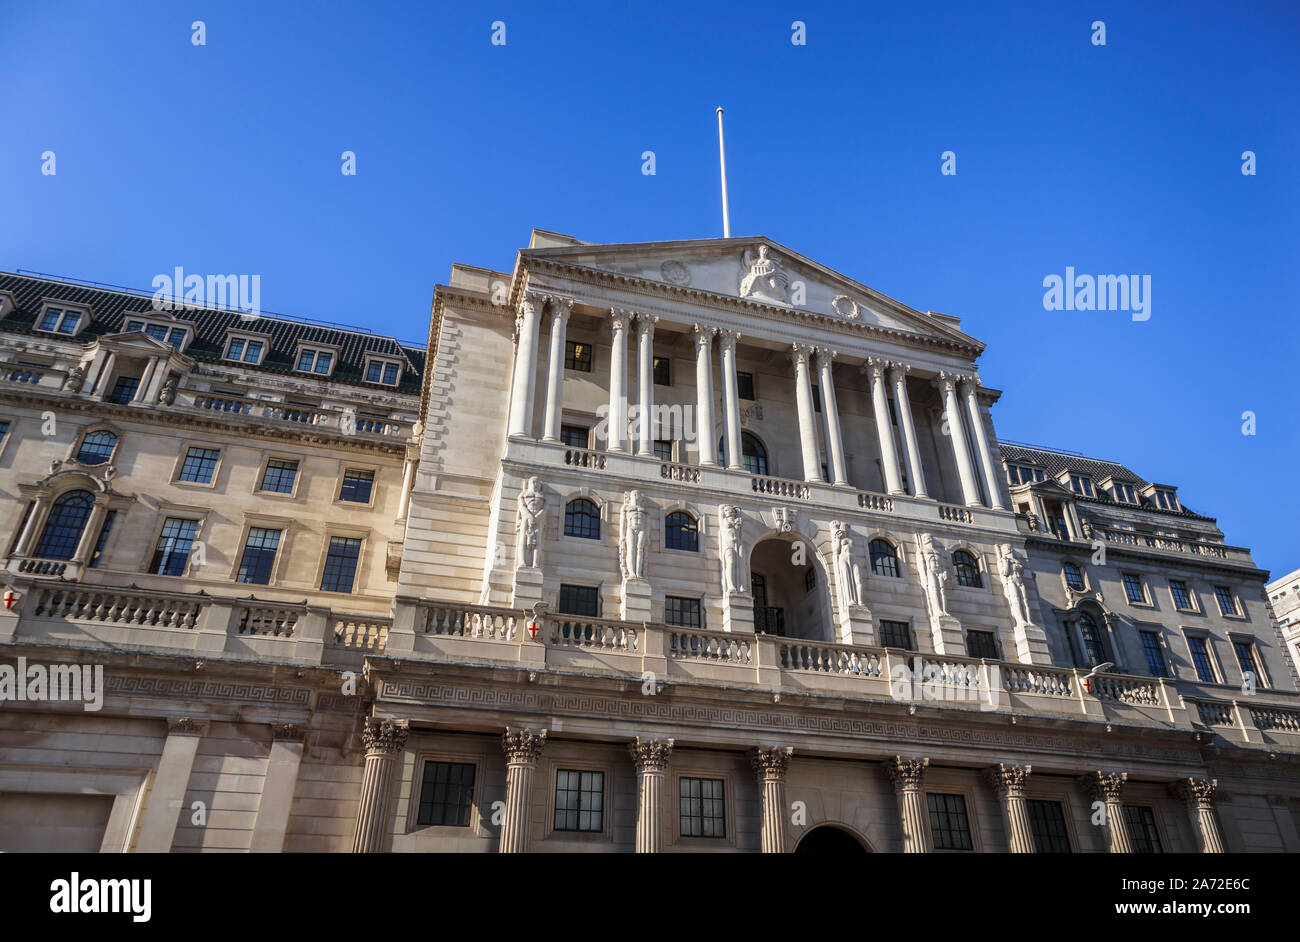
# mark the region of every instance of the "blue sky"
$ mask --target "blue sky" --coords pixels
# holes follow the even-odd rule
[[[0,265],[144,288],[170,270],[260,274],[263,309],[355,324],[422,342],[433,288],[455,261],[507,269],[534,225],[602,243],[720,236],[715,106],[725,106],[733,235],[766,235],[912,306],[954,314],[989,348],[979,364],[986,384],[1006,391],[994,414],[1000,436],[1122,461],[1147,478],[1171,484],[1276,576],[1300,566],[1296,413],[1300,107],[1300,8],[1292,3],[885,4],[847,11],[825,3],[488,4],[32,3],[2,2],[7,75],[0,96],[0,189],[9,223],[0,232]],[[1153,315],[1043,310],[1043,278],[1069,266],[1084,274],[1150,274]],[[340,174],[341,151],[356,152],[357,175]],[[956,152],[957,175],[940,175],[943,151]],[[1242,151],[1256,152],[1257,176],[1242,175]],[[191,45],[192,21],[205,22],[206,46]],[[40,174],[43,151],[55,151],[57,174]],[[1106,46],[1092,45],[1092,21],[1105,21]],[[656,175],[641,174],[643,150],[656,152]],[[793,20],[805,22],[807,45],[791,44]],[[1257,435],[1242,435],[1242,412],[1256,413]],[[506,23],[505,46],[490,43],[494,20]]]

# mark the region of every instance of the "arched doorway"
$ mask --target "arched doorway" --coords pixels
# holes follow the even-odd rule
[[[825,825],[814,828],[801,839],[795,850],[796,853],[824,854],[864,854],[869,851],[861,843],[845,830],[832,826]]]
[[[755,545],[750,556],[751,589],[754,602],[755,629],[758,633],[823,642],[834,641],[832,617],[826,572],[810,542],[793,535],[780,534],[764,538]]]

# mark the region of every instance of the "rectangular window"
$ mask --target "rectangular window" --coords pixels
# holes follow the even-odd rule
[[[182,328],[172,328],[169,333],[168,338],[168,343],[176,349],[181,349],[185,342],[187,331]]]
[[[52,331],[56,330],[62,314],[61,309],[54,308],[50,308],[45,311],[39,324],[38,329],[45,331]]]
[[[207,484],[212,482],[214,473],[220,454],[219,450],[199,447],[192,447],[188,450],[178,477],[178,481]]]
[[[1145,603],[1146,600],[1142,580],[1140,575],[1129,573],[1124,573],[1122,579],[1127,597],[1130,603]]]
[[[600,832],[603,828],[603,795],[604,777],[603,772],[572,770],[557,770],[554,817],[554,830],[562,831]]]
[[[108,401],[118,404],[127,404],[134,400],[139,383],[139,377],[120,376],[108,397]]]
[[[909,650],[913,650],[910,628],[908,622],[883,620],[880,623],[880,643],[882,647],[889,647]]]
[[[816,573],[814,569],[810,567],[805,571],[804,578],[804,585],[805,593],[811,592],[816,586]]]
[[[338,500],[362,503],[369,503],[374,480],[374,470],[346,469],[344,475]]]
[[[1206,683],[1216,683],[1216,678],[1209,652],[1206,638],[1201,636],[1189,636],[1187,640],[1196,672],[1199,680]]]
[[[673,442],[670,440],[655,440],[653,444],[655,457],[662,461],[673,462]]]
[[[592,371],[592,348],[591,344],[575,341],[566,341],[565,366],[569,369],[588,373]]]
[[[1163,853],[1153,810],[1150,806],[1137,806],[1123,805],[1123,811],[1129,832],[1133,853]]]
[[[817,384],[812,384],[811,389],[813,403],[815,413],[822,413],[822,402],[819,387]]]
[[[1062,806],[1059,801],[1031,800],[1025,801],[1036,853],[1070,853],[1071,849]]]
[[[290,494],[293,492],[299,463],[295,460],[269,459],[260,486],[260,490],[269,492]]]
[[[398,364],[386,361],[372,359],[368,362],[365,381],[384,385],[397,385],[399,370]]]
[[[62,333],[70,335],[75,333],[83,317],[82,312],[49,307],[43,314],[36,326],[38,330]]]
[[[1156,631],[1140,630],[1140,635],[1144,653],[1151,676],[1156,677],[1163,677],[1167,676],[1163,648],[1159,635]]]
[[[563,614],[569,614],[587,617],[598,617],[598,591],[596,587],[565,585],[561,585],[559,597],[559,612]]]
[[[1113,486],[1114,500],[1132,504],[1138,503],[1133,486],[1129,484],[1117,483]]]
[[[6,437],[10,427],[10,423],[7,421],[0,421],[0,443],[3,443],[5,437]]]
[[[1185,582],[1178,580],[1170,580],[1170,586],[1172,598],[1177,609],[1188,611],[1193,609],[1188,590]]]
[[[226,359],[235,360],[241,360],[243,356],[245,344],[245,340],[241,338],[232,338],[229,343],[226,354]]]
[[[348,593],[352,592],[362,541],[358,538],[334,536],[330,538],[330,543],[321,584],[321,590]]]
[[[416,824],[423,826],[438,826],[469,827],[476,768],[472,763],[452,763],[428,761],[424,766]]]
[[[1072,488],[1076,494],[1087,497],[1093,497],[1094,495],[1091,477],[1079,475],[1071,475],[1070,478]]]
[[[146,326],[145,331],[146,335],[154,339],[164,342],[166,341],[168,330],[165,326],[151,324]]]
[[[753,374],[746,372],[737,372],[738,399],[755,400]]]
[[[665,621],[668,625],[698,629],[702,627],[700,599],[696,598],[669,597],[665,597]]]
[[[178,576],[184,575],[198,526],[198,521],[174,518],[166,518],[157,543],[150,566],[150,572],[161,575]]]
[[[257,363],[260,359],[264,345],[263,341],[253,340],[249,340],[245,347],[243,359],[246,362]]]
[[[963,795],[926,793],[933,844],[935,850],[972,850],[972,844],[965,800]]]
[[[297,367],[297,371],[309,372],[324,375],[329,373],[332,362],[333,354],[328,351],[307,348],[300,351]]]
[[[682,777],[680,781],[680,830],[683,837],[725,838],[724,780]]]
[[[1238,612],[1234,596],[1230,588],[1223,586],[1216,586],[1214,590],[1216,599],[1223,615],[1236,615]]]
[[[653,357],[653,381],[655,385],[667,386],[671,386],[671,381],[670,358],[666,357]]]
[[[1252,677],[1258,686],[1264,686],[1256,665],[1253,642],[1242,639],[1234,639],[1232,644],[1244,677]]]
[[[269,584],[282,531],[254,527],[249,530],[236,579],[237,582],[264,585]]]
[[[589,431],[586,427],[574,425],[561,425],[561,441],[564,445],[569,447],[584,448],[588,447]]]
[[[967,630],[967,647],[969,656],[987,659],[998,659],[998,654],[996,638],[993,632],[982,630]]]
[[[59,332],[66,334],[71,334],[75,333],[82,316],[79,312],[67,312],[64,317],[59,327]]]
[[[117,510],[108,510],[96,542],[95,547],[88,565],[92,568],[97,568],[101,559],[105,545],[109,536],[117,514]]]

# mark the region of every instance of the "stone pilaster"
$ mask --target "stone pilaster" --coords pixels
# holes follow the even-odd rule
[[[1033,768],[1029,765],[1020,766],[999,764],[985,770],[985,778],[998,795],[1002,808],[1009,849],[1012,853],[1033,853],[1035,850],[1025,802],[1025,787]]]
[[[665,773],[674,743],[673,739],[645,739],[638,737],[627,747],[636,769],[638,784],[638,807],[635,843],[636,853],[657,853],[661,851],[663,830],[663,786]]]
[[[1127,777],[1127,773],[1093,771],[1081,777],[1081,781],[1094,802],[1101,801],[1105,803],[1105,825],[1109,853],[1132,853],[1133,849],[1126,819],[1123,812],[1122,793]]]
[[[502,737],[502,748],[507,760],[506,801],[500,837],[499,853],[523,853],[527,851],[530,801],[533,775],[546,742],[547,731],[513,727],[507,727]]]
[[[787,848],[785,777],[794,747],[781,747],[758,747],[749,751],[749,758],[761,790],[762,806],[761,849],[763,853],[785,853]]]
[[[185,797],[199,743],[209,726],[208,721],[183,717],[168,719],[168,733],[153,778],[136,843],[136,851],[142,853],[170,853],[181,813],[186,810]]]
[[[1197,836],[1200,853],[1224,853],[1224,847],[1214,811],[1214,800],[1217,790],[1217,779],[1199,779],[1190,777],[1172,782],[1168,788],[1172,794],[1185,802],[1193,829]]]
[[[904,853],[923,853],[929,850],[926,835],[923,783],[924,775],[929,762],[929,758],[907,758],[896,756],[884,762],[885,770],[898,796]]]
[[[365,751],[365,764],[352,853],[375,853],[384,850],[384,838],[388,823],[388,801],[396,760],[404,749],[409,733],[409,722],[367,717],[362,732]]]

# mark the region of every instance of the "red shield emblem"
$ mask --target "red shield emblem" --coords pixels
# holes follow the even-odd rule
[[[528,630],[531,637],[535,639],[538,629],[538,623],[535,621],[530,621],[528,624]]]
[[[18,594],[10,589],[4,592],[3,597],[4,605],[7,610],[12,608],[18,598]]]

